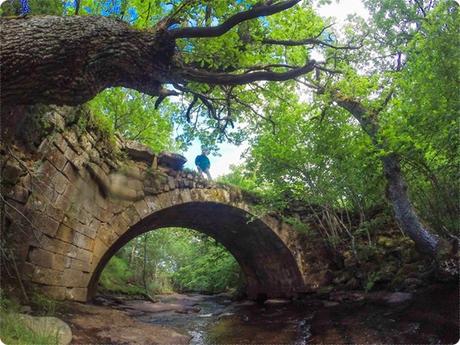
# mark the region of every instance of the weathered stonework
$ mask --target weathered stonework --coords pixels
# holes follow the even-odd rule
[[[66,128],[60,125],[55,132],[45,137],[34,154],[27,156],[17,149],[17,156],[9,155],[4,163],[4,180],[8,185],[6,211],[11,223],[7,233],[12,237],[23,279],[54,298],[87,301],[95,291],[100,273],[110,258],[131,239],[145,232],[159,228],[176,226],[191,228],[208,234],[226,246],[240,264],[246,276],[248,296],[255,298],[259,295],[270,297],[291,297],[305,292],[318,285],[312,278],[305,252],[305,237],[277,217],[268,215],[259,218],[253,216],[252,201],[235,188],[206,181],[195,173],[178,170],[183,164],[183,158],[164,154],[159,157],[141,144],[126,143],[118,139],[112,151],[125,151],[129,158],[117,158],[101,148],[98,133]],[[64,123],[58,110],[53,114],[56,124]]]

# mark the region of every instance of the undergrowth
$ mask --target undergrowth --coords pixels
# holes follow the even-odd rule
[[[4,344],[13,345],[28,345],[35,344],[58,345],[58,339],[57,334],[53,334],[44,330],[39,332],[31,330],[18,316],[20,312],[20,305],[14,301],[5,297],[0,290],[0,339]]]

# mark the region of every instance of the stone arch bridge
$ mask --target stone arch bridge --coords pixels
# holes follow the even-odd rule
[[[83,130],[67,125],[66,114],[60,107],[46,113],[47,121],[52,124],[52,129],[37,141],[36,149],[26,152],[19,144],[6,152],[2,170],[7,219],[5,232],[14,244],[19,271],[24,282],[57,299],[87,301],[95,292],[99,275],[110,258],[131,239],[147,231],[165,227],[186,227],[208,234],[224,245],[238,261],[246,277],[248,296],[252,298],[265,297],[292,297],[305,292],[314,285],[308,274],[308,266],[301,250],[301,235],[275,215],[255,216],[253,198],[232,187],[205,181],[194,173],[181,170],[184,161],[182,157],[174,154],[155,154],[142,145],[117,138],[116,142],[108,142],[95,130]]]

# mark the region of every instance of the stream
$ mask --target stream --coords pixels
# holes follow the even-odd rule
[[[75,318],[69,320],[74,332],[77,331],[75,344],[83,342],[109,342],[113,344],[141,344],[145,343],[202,345],[207,344],[351,344],[457,344],[459,337],[459,293],[457,285],[438,285],[429,287],[416,293],[401,293],[379,292],[367,294],[359,291],[336,292],[321,296],[317,295],[307,296],[301,301],[292,302],[281,300],[270,300],[261,305],[251,301],[233,301],[226,295],[175,294],[154,296],[159,301],[155,303],[143,300],[135,300],[119,296],[99,296],[95,300],[90,313],[93,318],[88,320],[88,310],[79,312],[87,315],[80,319],[89,321],[86,326]],[[104,328],[104,332],[98,333],[97,308],[105,308],[104,313],[116,311],[123,314],[118,321],[114,314],[101,314],[102,324],[110,317],[111,329]],[[78,338],[78,332],[88,332],[85,327],[89,329],[94,338]],[[149,335],[149,338],[135,339],[136,335]],[[133,320],[126,326],[126,314]],[[154,327],[151,332],[146,327]]]
[[[139,317],[142,321],[164,326],[173,327],[186,332],[191,336],[190,345],[215,344],[264,344],[268,342],[275,344],[305,344],[310,335],[307,325],[313,314],[304,311],[300,305],[295,305],[286,301],[274,300],[267,304],[261,306],[251,301],[233,302],[224,295],[211,296],[199,295],[178,295],[167,297],[160,296],[161,301],[190,305],[200,312],[192,312],[179,313],[175,311],[167,311]]]

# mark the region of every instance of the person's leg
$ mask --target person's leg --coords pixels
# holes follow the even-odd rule
[[[209,170],[210,169],[207,169],[204,171],[207,176],[208,180],[212,180]]]

